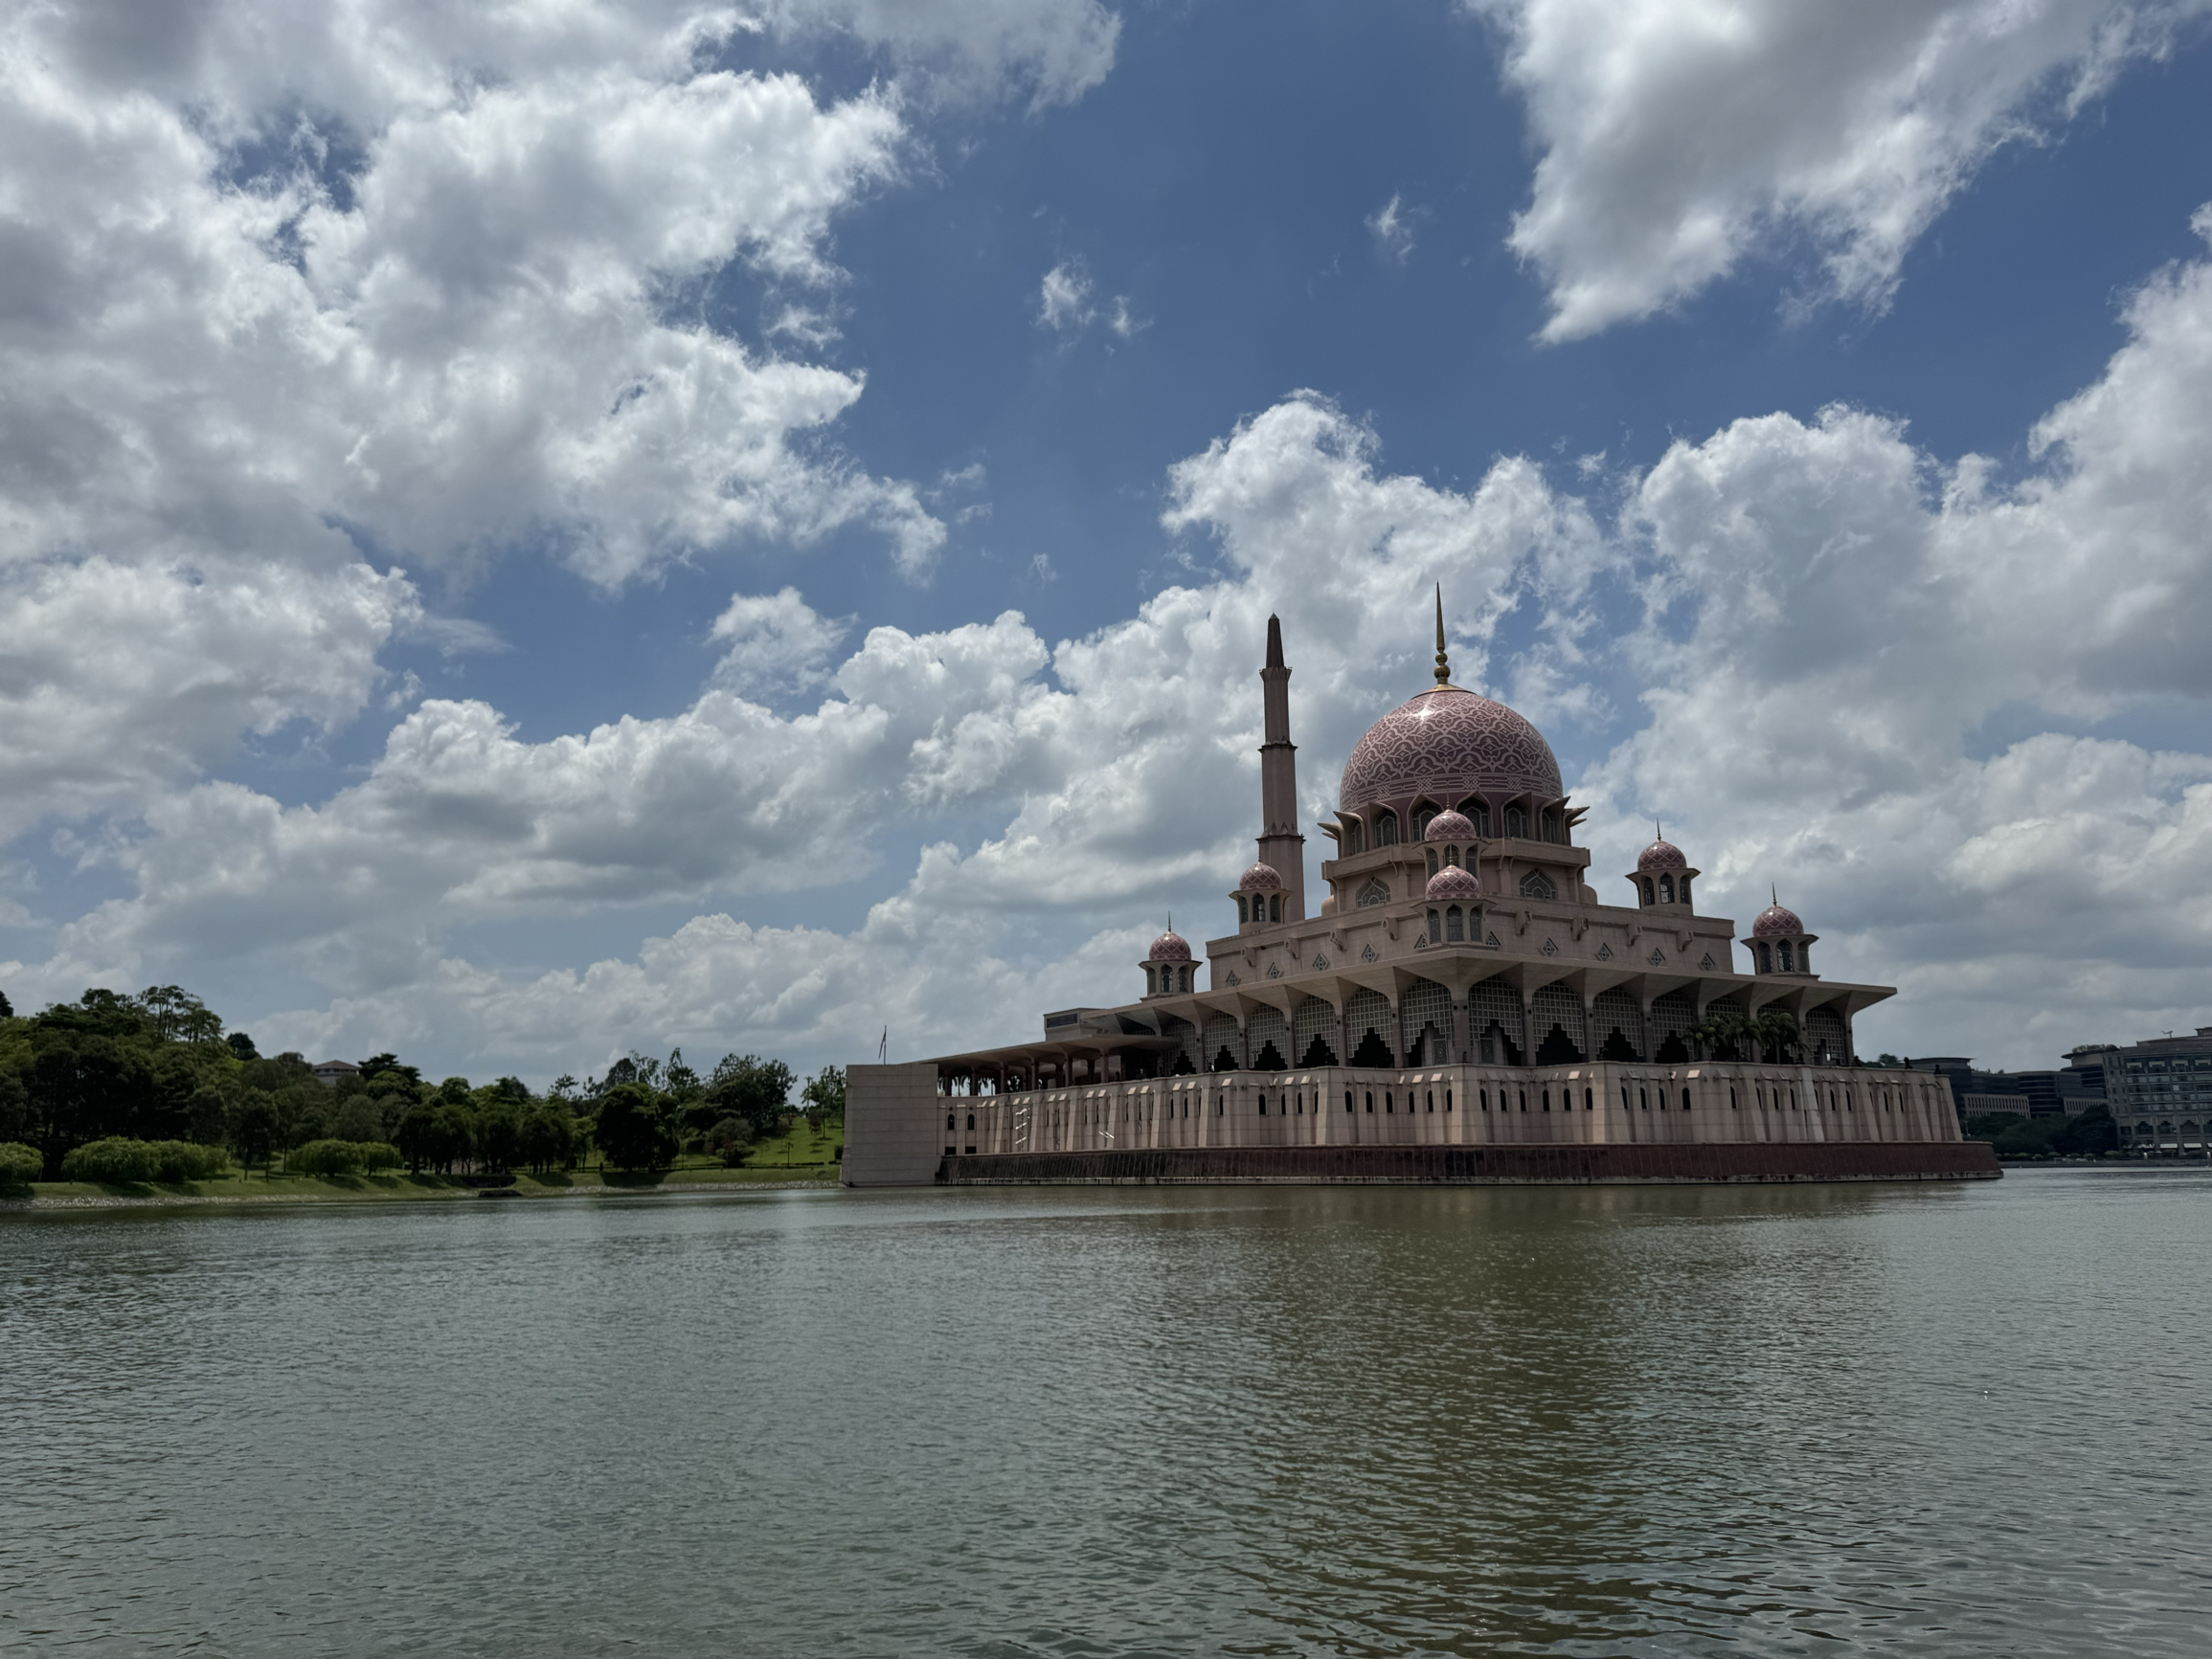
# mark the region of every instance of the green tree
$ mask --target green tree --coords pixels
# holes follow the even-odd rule
[[[795,1076],[781,1061],[764,1061],[754,1055],[727,1055],[715,1067],[701,1102],[711,1112],[702,1128],[725,1116],[739,1116],[751,1126],[756,1138],[770,1136],[782,1127]]]
[[[2051,1140],[2052,1150],[2062,1155],[2080,1156],[2101,1156],[2117,1149],[2117,1127],[2106,1105],[2094,1105],[2079,1114],[2067,1117]]]
[[[575,1118],[564,1107],[540,1102],[530,1105],[521,1117],[517,1153],[530,1171],[541,1174],[556,1168],[573,1167],[576,1141]]]
[[[248,1089],[232,1119],[232,1142],[241,1166],[248,1174],[257,1162],[266,1167],[280,1143],[282,1126],[274,1096],[263,1089]]]
[[[1785,1010],[1771,1007],[1761,1011],[1750,1023],[1750,1037],[1757,1044],[1770,1064],[1788,1064],[1798,1046],[1798,1031],[1794,1018]]]
[[[512,1168],[520,1148],[522,1114],[514,1101],[495,1086],[476,1092],[472,1107],[474,1153],[482,1168],[504,1173]]]
[[[673,1160],[677,1148],[677,1134],[658,1093],[640,1083],[624,1083],[607,1090],[599,1097],[593,1136],[603,1156],[622,1170],[664,1169]]]
[[[0,1190],[21,1188],[41,1177],[45,1159],[37,1149],[21,1142],[0,1142]]]
[[[151,987],[140,993],[135,1001],[146,1014],[159,1042],[212,1045],[222,1040],[222,1021],[194,996],[175,985]]]
[[[842,1068],[825,1066],[802,1087],[801,1097],[808,1114],[818,1132],[826,1122],[843,1120],[846,1107],[846,1075]]]
[[[1707,1055],[1715,1060],[1731,1061],[1740,1059],[1754,1040],[1755,1022],[1739,1008],[1722,1005],[1713,1008],[1692,1033]]]

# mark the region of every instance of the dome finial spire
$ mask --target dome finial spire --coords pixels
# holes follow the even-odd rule
[[[1438,685],[1449,685],[1450,676],[1439,582],[1436,587],[1435,606],[1436,644],[1434,678]]]

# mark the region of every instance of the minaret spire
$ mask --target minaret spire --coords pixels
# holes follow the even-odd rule
[[[1291,672],[1283,661],[1279,617],[1271,615],[1268,622],[1266,662],[1262,670],[1264,725],[1261,750],[1262,830],[1258,840],[1258,861],[1275,869],[1284,883],[1284,921],[1305,920],[1303,838],[1298,832],[1294,744],[1290,741],[1288,684]]]
[[[1435,634],[1436,647],[1434,678],[1439,686],[1450,684],[1450,676],[1439,582],[1436,587],[1435,607]]]

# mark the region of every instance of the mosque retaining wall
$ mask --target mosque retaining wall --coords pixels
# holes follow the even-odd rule
[[[853,1067],[848,1077],[847,1185],[996,1179],[1201,1179],[1213,1162],[1180,1155],[1261,1151],[1300,1155],[1255,1162],[1242,1178],[1390,1179],[1373,1149],[1678,1149],[1663,1158],[1623,1164],[1616,1150],[1570,1179],[1899,1178],[1916,1169],[1934,1177],[1995,1172],[1994,1162],[1960,1138],[1945,1084],[1930,1075],[1884,1069],[1707,1062],[1677,1066],[1607,1063],[1551,1066],[1324,1067],[1275,1071],[1241,1070],[1004,1093],[943,1093],[930,1065]],[[1890,1148],[1876,1155],[1689,1156],[1689,1149]],[[1472,1179],[1465,1164],[1423,1155],[1404,1179]],[[1112,1159],[1135,1153],[1179,1155],[1157,1175],[1135,1175]],[[1546,1165],[1507,1162],[1479,1178],[1545,1179]],[[1304,1155],[1364,1148],[1343,1175],[1335,1163]],[[1091,1162],[1037,1163],[1045,1155],[1079,1155]]]

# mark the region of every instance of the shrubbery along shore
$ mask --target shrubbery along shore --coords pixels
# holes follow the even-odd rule
[[[460,1076],[433,1083],[393,1052],[372,1055],[332,1085],[296,1052],[262,1057],[248,1033],[231,1030],[192,994],[169,985],[128,996],[102,988],[21,1018],[0,997],[0,1187],[20,1196],[34,1182],[77,1182],[124,1190],[237,1181],[237,1176],[310,1179],[363,1195],[417,1196],[450,1185],[485,1186],[528,1174],[530,1191],[574,1186],[565,1176],[590,1162],[633,1183],[688,1163],[708,1177],[769,1155],[780,1168],[801,1148],[812,1157],[833,1162],[843,1138],[844,1073],[827,1067],[801,1086],[783,1062],[732,1054],[702,1074],[673,1050],[665,1061],[635,1052],[584,1083],[564,1075],[540,1094],[510,1075],[480,1087]]]

